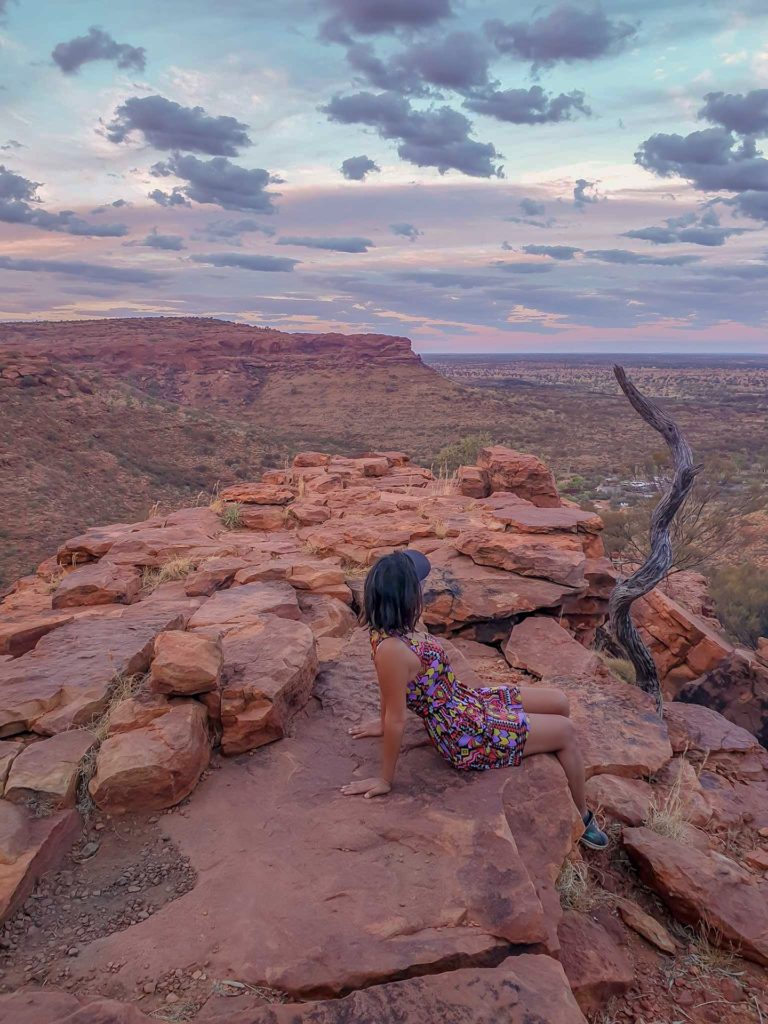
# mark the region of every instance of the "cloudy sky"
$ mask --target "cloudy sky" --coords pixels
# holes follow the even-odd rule
[[[617,0],[544,4],[532,0],[197,0],[0,0],[0,319],[22,319],[169,314],[212,315],[291,330],[405,334],[422,352],[509,351],[767,352],[768,212],[768,5],[765,0]]]

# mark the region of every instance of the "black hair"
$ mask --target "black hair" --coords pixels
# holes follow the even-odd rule
[[[421,585],[414,564],[401,550],[377,559],[366,577],[361,622],[373,629],[396,633],[413,631],[422,613],[423,605]]]

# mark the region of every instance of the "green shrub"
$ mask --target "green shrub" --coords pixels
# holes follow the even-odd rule
[[[440,449],[435,460],[436,464],[442,469],[449,472],[455,472],[462,465],[474,465],[477,461],[479,449],[492,443],[491,438],[486,434],[473,434],[464,436]]]
[[[754,648],[758,637],[768,635],[768,569],[744,562],[715,569],[710,576],[710,588],[716,607],[718,616],[728,632],[740,642]]]

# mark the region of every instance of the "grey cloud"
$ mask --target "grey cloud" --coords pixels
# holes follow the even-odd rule
[[[569,260],[573,259],[575,255],[581,252],[579,248],[570,246],[560,245],[549,245],[529,244],[522,247],[522,251],[528,254],[535,255],[543,255],[558,260]]]
[[[585,205],[598,202],[600,197],[595,193],[590,193],[588,190],[596,188],[596,182],[591,182],[585,179],[581,178],[576,180],[573,191],[573,198],[574,206],[578,209],[582,209]]]
[[[160,150],[181,150],[218,156],[235,156],[240,148],[252,144],[247,132],[248,126],[232,117],[223,115],[209,116],[201,106],[186,107],[159,95],[132,97],[116,108],[114,120],[106,127],[106,136],[112,143],[121,144],[134,132],[141,134],[147,143]]]
[[[325,0],[325,6],[331,10],[331,17],[323,25],[321,31],[323,37],[332,41],[348,41],[350,32],[365,35],[388,33],[402,29],[423,29],[453,15],[450,0]]]
[[[101,282],[117,282],[143,284],[157,281],[161,275],[143,269],[117,267],[103,264],[95,264],[82,261],[27,258],[18,259],[2,255],[0,259],[0,269],[25,272],[39,272],[70,276]]]
[[[487,86],[489,47],[481,38],[469,32],[454,32],[439,40],[413,44],[385,61],[376,56],[370,44],[356,43],[348,48],[347,57],[350,65],[364,76],[369,83],[381,89],[423,94],[427,92],[426,85],[461,91]]]
[[[493,262],[492,266],[498,269],[513,273],[526,274],[531,274],[550,273],[554,268],[555,264],[551,263],[536,263],[514,262],[499,260]],[[513,247],[505,244],[501,247],[513,250]]]
[[[487,283],[487,278],[455,272],[446,271],[409,270],[395,272],[393,276],[398,280],[402,280],[437,288],[459,288],[463,290],[485,287]]]
[[[26,224],[43,230],[79,236],[106,237],[122,237],[129,233],[128,226],[121,224],[91,224],[72,211],[61,211],[53,213],[40,208],[41,201],[38,196],[37,191],[41,184],[9,170],[4,165],[0,165],[0,221],[15,224]]]
[[[56,45],[50,56],[63,72],[74,75],[85,63],[102,60],[114,61],[119,68],[143,71],[146,65],[146,52],[144,48],[116,42],[110,34],[97,26],[92,26],[87,34]]]
[[[381,169],[375,162],[365,155],[347,158],[343,161],[340,169],[343,176],[349,180],[364,180],[369,173],[379,173]]]
[[[661,177],[680,176],[692,182],[696,188],[707,191],[768,190],[768,161],[758,154],[752,139],[740,140],[722,126],[693,132],[686,136],[675,134],[655,134],[641,144],[635,155],[636,163]]]
[[[240,253],[223,253],[216,253],[195,255],[190,258],[195,262],[225,268],[234,268],[252,271],[273,272],[291,272],[300,261],[288,258]]]
[[[699,112],[699,117],[722,126],[728,130],[741,134],[763,135],[768,133],[768,88],[753,90],[745,94],[727,94],[723,92],[711,92],[704,95],[705,104]]]
[[[111,209],[119,209],[131,206],[131,203],[123,199],[119,199],[107,204],[95,208],[90,211],[92,215],[99,215],[109,211]]]
[[[686,255],[663,257],[650,256],[636,253],[632,251],[619,249],[611,249],[607,250],[584,250],[584,256],[597,261],[618,264],[672,266],[682,266],[698,261],[701,257],[693,255]]]
[[[251,219],[229,220],[222,219],[210,222],[205,229],[204,237],[212,241],[228,241],[232,244],[241,244],[241,235],[246,233],[257,232],[269,237],[275,234],[275,229],[261,225],[256,221]]]
[[[0,150],[7,151],[12,151],[24,148],[28,148],[21,143],[15,139],[9,139],[6,143],[0,146]]]
[[[374,243],[369,239],[361,237],[320,237],[298,236],[286,236],[278,239],[276,245],[293,245],[317,249],[349,253],[366,253],[370,247],[374,247]]]
[[[734,201],[735,208],[743,215],[755,219],[760,219],[768,221],[768,191],[746,190],[736,197]]]
[[[486,30],[499,52],[531,62],[535,69],[550,67],[559,62],[589,61],[621,52],[637,34],[637,26],[625,21],[611,21],[599,7],[584,9],[568,4],[560,4],[548,14],[530,22],[517,22],[505,23],[500,20],[486,22]]]
[[[529,217],[544,216],[545,212],[545,204],[534,200],[525,196],[519,201],[519,206],[524,215]]]
[[[464,105],[475,112],[496,118],[503,121],[518,124],[532,124],[554,123],[572,119],[575,114],[580,113],[591,116],[591,108],[586,104],[584,93],[576,90],[568,94],[562,93],[556,96],[548,95],[539,85],[526,89],[488,90],[465,99]]]
[[[700,215],[695,212],[675,218],[667,218],[664,226],[654,226],[625,232],[624,236],[648,241],[658,245],[677,243],[689,243],[712,247],[723,245],[729,237],[743,234],[747,229],[721,227],[716,211],[710,207]]]
[[[267,170],[258,168],[248,169],[234,164],[225,157],[215,157],[206,161],[189,154],[174,153],[168,160],[154,164],[150,171],[155,178],[173,176],[186,180],[185,185],[175,187],[171,193],[156,190],[149,196],[162,205],[189,205],[190,200],[197,203],[217,205],[228,210],[248,212],[273,213],[275,209],[273,201],[279,194],[267,190],[267,186],[274,180]]]
[[[492,144],[478,142],[470,138],[471,124],[465,116],[446,106],[427,111],[415,111],[408,100],[396,93],[388,92],[377,94],[363,92],[346,96],[337,95],[322,109],[332,121],[345,124],[365,124],[376,129],[382,138],[398,141],[398,153],[401,158],[418,166],[435,166],[441,174],[453,168],[469,176],[480,177],[501,176],[501,169],[493,162],[498,160],[499,155]]]
[[[184,244],[183,236],[172,234],[160,234],[155,226],[143,240],[124,243],[122,244],[126,246],[136,246],[147,247],[170,251],[180,251],[186,248]]]
[[[416,227],[412,224],[405,222],[399,222],[390,225],[390,230],[396,235],[406,237],[413,243],[417,237],[423,236],[424,232]]]

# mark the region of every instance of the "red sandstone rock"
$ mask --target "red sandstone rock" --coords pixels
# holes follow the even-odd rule
[[[199,596],[208,597],[217,590],[228,587],[232,582],[237,571],[245,567],[248,563],[243,557],[234,556],[212,557],[201,562],[197,569],[186,578],[184,585],[185,593],[189,596]]]
[[[703,851],[658,835],[645,828],[624,830],[623,841],[631,859],[638,866],[642,880],[660,896],[679,920],[687,923],[707,925],[711,941],[736,948],[744,957],[764,966],[768,965],[768,884],[724,856],[711,850]]]
[[[86,730],[79,729],[66,732],[31,743],[13,760],[5,787],[4,798],[10,801],[47,809],[56,809],[74,805],[79,765],[82,759],[95,744],[95,736]]]
[[[599,814],[605,814],[609,819],[631,826],[641,825],[646,820],[653,801],[653,788],[642,780],[625,778],[604,774],[591,777],[587,783],[587,797],[588,805]]]
[[[689,822],[696,826],[705,826],[712,817],[713,811],[699,780],[697,772],[685,757],[675,757],[657,774],[655,782],[661,796],[671,795],[680,804],[682,811]]]
[[[587,587],[584,576],[585,560],[581,544],[576,537],[549,535],[545,537],[534,535],[480,531],[461,533],[455,542],[456,549],[469,556],[478,564],[493,566],[523,575],[547,579],[553,582],[576,588]]]
[[[330,463],[331,459],[330,455],[318,452],[301,452],[296,455],[293,460],[294,467],[309,467],[326,466]]]
[[[224,666],[221,691],[222,751],[226,754],[242,753],[283,737],[292,718],[309,699],[318,666],[313,632],[303,623],[279,618],[272,615],[261,615],[258,621],[227,633],[223,642]]]
[[[501,491],[493,493],[479,503],[479,507],[490,512],[494,519],[515,532],[524,533],[578,532],[590,537],[604,527],[598,514],[579,509],[564,506],[556,507],[539,507],[516,494]]]
[[[600,673],[601,663],[598,657],[575,640],[554,618],[547,616],[529,616],[513,628],[508,641],[503,649],[504,655],[511,666],[545,680],[554,676],[568,675],[577,678],[593,679]]]
[[[654,918],[645,912],[633,902],[625,898],[620,898],[618,902],[618,910],[625,924],[663,952],[674,955],[678,949],[674,940],[663,926]]]
[[[95,564],[86,565],[65,576],[53,594],[52,605],[54,609],[115,603],[129,604],[138,598],[141,585],[139,573],[132,566],[116,565],[102,561]]]
[[[253,622],[268,614],[290,619],[299,619],[301,614],[294,589],[285,582],[257,582],[214,593],[190,619],[188,629],[196,631],[204,631],[209,635],[217,635]]]
[[[207,710],[197,701],[184,701],[173,706],[169,712],[155,719],[145,727],[110,736],[102,744],[98,753],[96,773],[89,785],[90,794],[101,810],[111,813],[157,810],[178,804],[193,790],[210,760],[210,746],[206,726]]]
[[[32,729],[43,734],[50,734],[88,723],[104,710],[111,681],[116,675],[130,676],[148,669],[156,633],[184,625],[188,612],[184,603],[156,598],[129,607],[117,618],[75,621],[40,639],[34,651],[6,664],[0,664],[0,736],[7,736]]]
[[[287,509],[281,505],[255,505],[243,507],[240,512],[241,525],[246,529],[264,531],[275,531],[283,529],[286,523]]]
[[[286,555],[285,557],[270,559],[241,569],[235,576],[235,583],[242,584],[261,582],[284,581],[290,583],[296,590],[328,594],[350,603],[351,596],[345,582],[345,575],[342,569],[332,561],[315,559],[300,555]]]
[[[326,594],[300,593],[298,597],[302,615],[302,619],[310,628],[317,639],[324,637],[345,637],[357,626],[357,619],[355,615],[346,603]]]
[[[145,528],[129,532],[114,542],[104,557],[109,563],[147,567],[158,567],[176,558],[184,558],[199,562],[209,557],[231,554],[226,534],[219,540],[204,531],[185,525],[172,525],[167,527]]]
[[[221,643],[217,640],[182,631],[170,631],[159,634],[155,641],[150,680],[151,688],[158,693],[182,695],[192,695],[216,689],[221,674],[222,662]]]
[[[744,857],[744,863],[762,873],[768,872],[768,850],[760,848],[748,852]]]
[[[4,799],[0,803],[0,865],[14,864],[28,847],[30,840],[30,813],[23,807],[18,806]]]
[[[758,659],[755,653],[742,648],[737,648],[722,659],[716,666],[682,687],[679,694],[679,700],[704,705],[721,713],[725,718],[755,735],[764,747],[768,744],[768,667]]]
[[[37,880],[48,871],[57,866],[80,834],[81,818],[74,809],[63,810],[46,817],[36,817],[24,808],[17,808],[25,814],[28,825],[27,840],[22,851],[11,860],[8,850],[4,858],[0,857],[0,923],[11,916],[23,903],[33,889]]]
[[[225,501],[247,504],[273,506],[286,505],[294,499],[294,492],[288,488],[277,485],[264,483],[247,483],[245,484],[236,484],[226,488],[220,492],[220,498]]]
[[[24,744],[12,741],[0,741],[0,797],[4,796],[4,789],[12,763],[16,757],[24,748]]]
[[[560,500],[552,472],[535,456],[497,445],[480,449],[478,456],[478,465],[487,471],[492,492],[499,491],[510,491],[540,507],[560,507]]]
[[[535,1019],[552,1024],[584,1024],[584,1019],[574,1000],[560,964],[546,956],[525,954],[509,958],[495,968],[466,968],[389,983],[354,992],[340,999],[288,1004],[265,1004],[261,999],[244,1008],[247,996],[232,1000],[222,996],[220,1014],[209,1006],[217,997],[213,994],[204,1010],[206,1024],[394,1024],[452,1024],[467,1021],[477,1024],[530,1024]],[[77,997],[48,989],[13,993],[0,997],[0,1020],[5,1024],[149,1024],[150,1019],[134,1007],[88,996]]]
[[[560,960],[573,993],[580,1008],[585,1013],[595,1013],[610,999],[627,991],[634,982],[634,971],[631,961],[605,928],[589,916],[573,911],[566,911],[558,929],[561,947]]]
[[[674,751],[679,754],[685,751],[705,759],[708,766],[715,766],[732,773],[737,777],[761,779],[768,768],[768,754],[753,735],[740,727],[731,723],[716,711],[697,704],[670,702],[665,705],[664,713]]]
[[[112,735],[145,727],[157,718],[169,712],[173,706],[166,696],[159,694],[141,693],[137,696],[129,698],[120,702],[110,713],[107,725],[107,735]]]
[[[541,608],[556,607],[572,589],[543,580],[522,576],[491,567],[477,565],[469,558],[447,547],[442,546],[429,554],[433,567],[425,585],[425,605],[424,622],[449,632],[473,622],[504,619],[521,612],[529,612]]]
[[[57,556],[59,562],[63,565],[72,565],[99,559],[108,552],[114,543],[128,534],[132,529],[131,524],[114,524],[109,526],[91,528],[83,534],[68,540],[59,548]]]
[[[35,615],[31,615],[0,622],[0,655],[9,655],[15,658],[33,650],[39,640],[44,636],[57,628],[73,621],[72,615],[43,613]]]
[[[463,495],[474,498],[485,498],[490,492],[490,485],[486,471],[477,466],[460,466],[457,472],[457,476],[459,492]]]
[[[289,509],[289,517],[302,527],[308,526],[319,525],[326,521],[331,517],[331,513],[329,509],[319,504],[297,501],[292,504]]]

